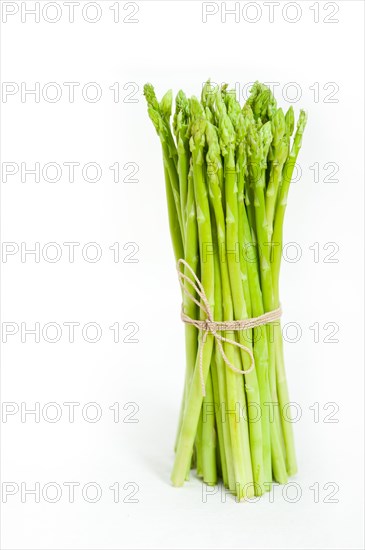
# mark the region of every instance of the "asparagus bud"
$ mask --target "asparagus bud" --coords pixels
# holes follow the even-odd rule
[[[165,121],[169,124],[170,116],[171,118],[173,95],[172,90],[169,90],[162,98],[159,105],[161,115]]]
[[[149,106],[158,111],[159,111],[159,104],[153,87],[152,84],[148,83],[144,85],[144,95],[146,99],[148,106]]]
[[[287,138],[289,142],[292,135],[294,130],[294,126],[295,120],[293,107],[291,105],[285,116],[286,132]]]

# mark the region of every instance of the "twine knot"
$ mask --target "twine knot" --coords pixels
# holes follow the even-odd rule
[[[212,312],[204,287],[192,268],[185,260],[179,259],[177,263],[177,270],[180,285],[184,294],[190,298],[200,309],[206,317],[204,320],[197,320],[190,318],[185,312],[182,306],[181,318],[184,323],[192,325],[202,332],[202,343],[200,347],[199,358],[199,370],[203,396],[206,396],[203,368],[203,355],[204,347],[208,334],[211,333],[215,339],[216,344],[221,355],[226,365],[234,372],[244,375],[249,374],[255,367],[254,357],[251,348],[240,343],[234,340],[223,337],[219,332],[224,331],[234,331],[245,330],[258,327],[274,321],[280,318],[282,313],[281,307],[257,317],[233,321],[214,321]],[[251,360],[251,364],[249,368],[245,370],[236,368],[229,360],[224,351],[222,342],[226,342],[239,348],[248,354]],[[186,281],[200,298],[199,302],[186,287]],[[180,268],[181,264],[190,272],[191,277],[182,272]]]

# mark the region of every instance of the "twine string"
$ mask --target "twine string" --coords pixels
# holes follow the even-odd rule
[[[182,307],[181,316],[182,321],[186,324],[192,325],[202,332],[202,342],[200,346],[199,357],[199,370],[203,397],[206,396],[203,367],[203,353],[208,334],[211,333],[215,339],[216,344],[225,364],[234,372],[243,375],[249,374],[255,367],[254,357],[251,349],[237,341],[224,337],[219,333],[222,331],[236,331],[245,330],[261,326],[279,319],[282,313],[281,307],[256,317],[233,321],[214,321],[212,311],[204,287],[194,271],[188,263],[183,259],[179,259],[177,263],[177,271],[180,285],[184,294],[196,304],[204,314],[206,318],[205,320],[196,320],[189,317],[184,311],[183,305]],[[249,368],[245,370],[236,368],[229,360],[223,348],[222,342],[225,342],[241,349],[248,354],[251,360],[251,364]],[[186,282],[195,291],[200,301],[187,289]],[[182,265],[191,275],[191,277],[180,270]]]

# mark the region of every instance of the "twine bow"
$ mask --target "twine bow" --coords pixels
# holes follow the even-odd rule
[[[219,351],[226,365],[234,372],[245,375],[251,372],[255,367],[254,357],[251,348],[248,347],[234,340],[223,337],[219,332],[224,331],[234,331],[245,330],[258,327],[274,321],[280,318],[282,313],[281,307],[257,317],[234,321],[214,321],[212,312],[204,287],[192,268],[185,260],[179,259],[177,263],[177,269],[179,281],[182,290],[200,309],[206,316],[206,320],[195,320],[186,315],[182,306],[181,318],[184,323],[191,325],[202,331],[203,335],[199,355],[199,370],[203,396],[206,396],[203,368],[203,353],[208,333],[211,333],[215,339]],[[251,360],[251,364],[249,368],[245,370],[238,369],[230,362],[223,348],[222,341],[231,344],[241,349],[248,354]],[[199,297],[200,301],[197,300],[187,288],[185,282],[191,286]],[[181,264],[190,272],[192,277],[186,275],[180,269]]]

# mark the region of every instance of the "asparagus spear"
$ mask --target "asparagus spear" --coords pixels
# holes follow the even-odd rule
[[[279,187],[281,180],[283,167],[288,155],[289,149],[286,133],[286,125],[284,113],[280,107],[276,112],[271,122],[271,126],[273,138],[270,149],[269,157],[271,160],[271,167],[269,181],[266,191],[266,212],[268,228],[268,241],[271,243],[273,231],[273,226],[275,209]]]
[[[274,229],[273,234],[273,242],[279,245],[277,252],[274,256],[273,261],[273,286],[277,296],[279,293],[279,285],[278,287],[280,268],[282,247],[283,229],[283,224],[289,189],[296,161],[301,147],[303,134],[307,120],[307,114],[301,109],[293,144],[290,153],[285,163],[283,174],[282,183],[275,213]]]
[[[225,367],[222,356],[216,344],[215,346],[211,366],[213,385],[215,397],[214,396],[218,434],[222,470],[222,474],[224,485],[232,491],[235,491],[235,478],[232,453],[231,440],[228,423],[225,417],[224,405],[227,401],[227,389],[225,375]],[[214,257],[214,270],[215,292],[215,316],[218,321],[223,320],[223,309],[222,284],[219,257],[216,250]],[[218,243],[217,234],[215,229],[215,242]]]
[[[229,437],[226,433],[226,438],[230,437],[235,481],[235,489],[240,498],[252,496],[252,488],[250,484],[253,479],[248,435],[247,416],[236,418],[237,404],[245,402],[241,375],[234,373],[226,367],[226,386],[227,390],[226,399],[222,404],[225,424],[227,412],[231,411],[228,417],[229,429]],[[226,231],[224,215],[222,204],[221,189],[219,182],[219,172],[221,164],[221,157],[218,137],[215,127],[208,123],[206,127],[206,133],[208,145],[207,161],[209,169],[207,173],[209,188],[209,195],[214,213],[217,230],[217,240],[220,269],[222,281],[223,321],[233,320],[234,316],[233,304],[226,258]],[[235,351],[229,343],[224,342],[224,351],[231,364],[237,364]],[[239,364],[241,362],[238,355]]]
[[[178,157],[177,164],[177,170],[179,178],[179,190],[180,198],[181,216],[183,225],[185,228],[186,219],[187,197],[188,191],[189,157],[189,134],[188,130],[189,112],[189,106],[188,101],[181,89],[176,96],[176,109],[174,117],[174,131],[177,143],[177,153]]]
[[[237,146],[237,158],[238,198],[239,236],[242,240],[241,261],[241,267],[245,277],[244,288],[249,288],[250,298],[250,305],[249,316],[261,316],[264,312],[257,261],[249,257],[249,251],[252,247],[251,232],[244,201],[245,183],[247,172],[246,138],[247,126],[242,111],[234,118],[236,122]],[[258,327],[254,332],[254,344],[253,349],[260,392],[260,404],[259,413],[261,417],[264,473],[263,471],[264,487],[268,491],[272,478],[272,470],[269,413],[266,403],[270,400],[270,392],[268,374],[268,368],[269,364],[266,331],[265,327]]]
[[[249,167],[251,171],[256,224],[257,238],[260,252],[259,259],[263,304],[266,312],[274,310],[273,284],[272,280],[268,234],[268,230],[265,207],[265,178],[266,158],[272,138],[270,122],[265,123],[258,132],[252,117],[248,129],[248,153],[250,161]],[[269,356],[269,374],[271,397],[274,404],[274,418],[271,426],[272,446],[272,457],[275,480],[284,484],[287,480],[287,476],[284,459],[284,451],[281,445],[280,425],[275,405],[278,401],[276,386],[275,353],[275,344],[272,338],[272,324],[266,325]]]
[[[198,271],[199,260],[197,224],[192,166],[190,166],[188,178],[188,190],[186,210],[185,235],[186,248],[185,253],[185,260],[195,273]],[[191,381],[193,376],[197,354],[198,346],[198,330],[192,325],[185,324],[185,344],[186,366],[183,400],[179,418],[177,436],[175,444],[175,451],[176,451],[178,439],[180,432],[182,420],[190,389]],[[197,319],[197,307],[194,301],[185,293],[183,293],[183,305],[184,311],[191,319]],[[193,288],[189,287],[189,291],[192,297],[196,298],[195,292]],[[183,273],[187,277],[191,276],[189,271],[186,266]]]
[[[298,122],[297,128],[292,147],[284,168],[284,173],[275,215],[273,238],[273,242],[276,246],[273,255],[272,274],[273,272],[273,283],[274,307],[278,307],[280,302],[279,295],[279,275],[282,251],[283,233],[283,224],[286,207],[289,188],[295,164],[301,147],[303,134],[307,120],[307,116],[305,112],[301,110]],[[295,474],[297,470],[297,466],[292,425],[287,414],[284,418],[283,409],[289,402],[289,397],[284,364],[282,334],[280,321],[275,326],[274,336],[276,355],[277,381],[277,388],[282,418],[283,433],[286,450],[286,465],[289,476]]]
[[[173,228],[173,243],[175,254],[180,251],[180,245],[178,241],[184,242],[184,231],[182,219],[180,200],[179,181],[177,170],[177,152],[169,124],[169,112],[171,115],[171,105],[172,99],[169,93],[166,94],[159,104],[156,98],[152,85],[146,84],[144,87],[144,92],[148,105],[148,113],[153,123],[161,142],[163,155],[164,168],[168,175],[168,182],[166,192],[168,201],[169,213],[169,219],[177,216],[178,224],[180,232],[180,237],[176,235],[177,229]],[[171,194],[175,204],[175,209],[170,209]],[[177,259],[184,257],[182,253]]]
[[[233,302],[235,319],[248,319],[247,305],[245,301],[242,283],[241,265],[240,260],[236,258],[237,247],[239,243],[237,185],[235,155],[235,133],[231,120],[222,106],[219,124],[220,145],[224,159],[226,202],[226,250]],[[251,422],[249,424],[251,455],[253,476],[257,489],[261,494],[263,486],[263,458],[261,421]],[[248,372],[244,376],[247,402],[250,407],[248,413],[249,417],[256,412],[260,402],[260,396],[256,370],[249,371],[251,364],[250,356],[241,348],[241,356],[243,369]],[[249,348],[253,346],[246,340],[242,332],[239,332],[239,342]],[[241,391],[242,381],[237,378],[241,376],[236,374],[237,383]]]
[[[206,120],[197,116],[193,122],[191,131],[190,146],[192,156],[195,200],[196,204],[199,241],[201,279],[211,310],[214,316],[214,265],[213,254],[206,254],[212,246],[212,238],[209,206],[203,168],[204,157],[203,153],[205,142],[205,134]],[[199,350],[191,385],[187,404],[182,424],[171,478],[174,485],[179,486],[183,483],[191,455],[202,403],[202,392],[199,365],[199,361],[202,345],[203,347],[203,358],[202,365],[204,381],[206,382],[208,376],[213,346],[213,334],[204,335],[204,341],[201,333],[199,339]],[[199,113],[198,100],[193,98],[191,104],[193,116]]]

